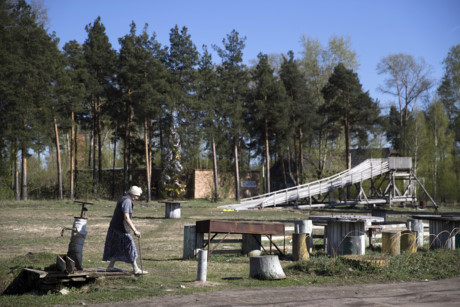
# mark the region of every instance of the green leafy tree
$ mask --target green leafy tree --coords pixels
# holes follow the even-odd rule
[[[386,132],[385,134],[388,141],[392,144],[392,148],[396,150],[396,151],[400,151],[401,137],[401,130],[399,125],[400,121],[400,112],[398,112],[397,107],[393,105],[390,107],[390,111],[387,117],[386,126],[385,128]]]
[[[243,51],[245,47],[245,37],[240,37],[238,31],[234,30],[222,40],[223,47],[213,46],[221,59],[221,63],[217,70],[219,78],[221,82],[222,106],[223,113],[226,117],[221,119],[225,124],[225,132],[233,148],[235,187],[235,197],[238,202],[240,198],[239,155],[238,153],[245,134],[245,103],[248,96],[249,90],[248,86],[250,78],[247,69],[243,63]]]
[[[318,110],[324,103],[322,91],[333,71],[336,66],[341,63],[349,69],[356,71],[359,67],[356,57],[356,52],[351,49],[351,43],[350,39],[336,36],[330,38],[326,47],[323,46],[318,39],[314,39],[303,36],[302,41],[303,48],[300,63],[301,70],[305,77],[311,96],[313,106],[312,110]],[[322,177],[325,170],[326,165],[330,159],[328,153],[337,152],[338,148],[335,144],[339,134],[339,126],[330,124],[325,114],[318,112],[319,117],[310,123],[313,128],[313,133],[312,137],[309,141],[309,154],[306,158],[309,163],[313,168],[314,174],[318,179]],[[330,171],[334,171],[334,165],[330,165],[327,169]],[[342,169],[336,166],[337,169]]]
[[[450,48],[448,55],[443,61],[445,68],[445,70],[441,85],[438,88],[437,93],[445,108],[449,122],[449,130],[454,134],[455,140],[455,145],[453,149],[454,168],[456,175],[456,185],[460,187],[460,43]],[[460,200],[460,192],[457,188],[457,200]]]
[[[427,113],[428,118],[431,146],[428,146],[433,149],[431,157],[432,173],[433,195],[434,199],[444,202],[455,199],[456,190],[455,186],[455,182],[457,182],[453,166],[454,161],[452,156],[453,150],[454,138],[453,134],[448,128],[448,118],[444,108],[443,104],[440,100],[436,100],[430,105]]]
[[[368,92],[363,92],[362,87],[359,81],[358,75],[351,70],[346,68],[343,64],[338,64],[323,90],[325,103],[320,110],[328,119],[330,123],[340,122],[344,129],[346,158],[346,165],[347,169],[351,168],[350,150],[351,144],[351,139],[355,138],[364,144],[367,140],[368,134],[378,122],[379,110],[378,104],[370,97]]]
[[[378,74],[389,76],[385,80],[384,85],[379,87],[380,92],[396,98],[396,103],[400,117],[399,122],[399,128],[401,131],[400,144],[398,147],[403,155],[409,154],[408,144],[409,140],[408,135],[407,122],[418,101],[426,99],[430,89],[433,85],[433,81],[430,78],[430,69],[423,59],[416,60],[412,55],[404,54],[393,54],[383,58],[377,65],[377,70]]]

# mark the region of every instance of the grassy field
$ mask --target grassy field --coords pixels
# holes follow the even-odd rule
[[[281,222],[288,226],[293,226],[294,221],[307,219],[311,215],[344,214],[371,214],[368,209],[325,209],[321,210],[267,209],[256,211],[227,212],[217,208],[218,204],[203,200],[196,200],[181,206],[181,219],[164,219],[164,204],[138,202],[134,208],[134,224],[142,233],[142,250],[143,266],[150,273],[141,278],[126,278],[114,280],[100,279],[94,283],[77,288],[69,288],[70,294],[64,295],[57,292],[39,293],[28,293],[20,296],[4,295],[0,296],[0,306],[30,306],[84,304],[118,301],[126,301],[164,295],[187,294],[196,292],[255,287],[280,287],[318,284],[381,283],[385,282],[447,278],[460,275],[460,251],[435,250],[430,252],[426,246],[414,254],[404,254],[397,256],[382,255],[379,251],[365,250],[368,257],[390,260],[390,266],[384,267],[353,263],[344,258],[327,258],[323,249],[316,249],[308,261],[294,262],[287,257],[280,260],[287,278],[279,281],[262,281],[249,278],[249,257],[235,254],[221,255],[211,255],[208,265],[207,284],[196,283],[197,260],[182,260],[183,236],[184,225],[194,224],[197,220],[210,219]],[[2,293],[25,267],[43,269],[55,263],[56,254],[63,254],[67,252],[70,235],[68,230],[61,238],[61,228],[72,226],[73,217],[80,215],[80,206],[70,201],[44,201],[12,202],[2,201],[0,205],[0,286]],[[84,245],[83,268],[104,267],[108,264],[101,262],[106,233],[115,205],[114,201],[98,201],[89,207],[87,228],[88,234]],[[412,214],[421,213],[410,208],[392,208],[390,219],[404,221]],[[458,214],[458,208],[444,209],[440,211]],[[131,269],[130,265],[117,262],[117,266],[126,269]]]

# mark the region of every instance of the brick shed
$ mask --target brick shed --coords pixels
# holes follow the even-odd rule
[[[187,187],[188,196],[195,199],[206,198],[212,198],[213,188],[214,190],[213,177],[213,171],[208,169],[195,169],[193,173],[190,186]],[[245,172],[240,175],[240,197],[243,198],[259,195],[260,185],[260,173],[257,171],[253,172]],[[234,198],[235,191],[234,184],[234,177],[233,173],[220,173],[218,178],[219,186],[219,198]]]

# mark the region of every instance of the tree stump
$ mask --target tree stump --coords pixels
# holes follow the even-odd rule
[[[286,277],[282,268],[280,264],[279,259],[277,255],[267,255],[263,256],[256,256],[250,258],[250,277],[258,279],[267,280],[285,279]]]
[[[292,235],[292,258],[294,261],[305,260],[309,258],[309,254],[307,248],[306,239],[307,235],[304,233],[295,233],[293,234]]]
[[[382,232],[382,251],[383,253],[387,253],[394,256],[395,255],[399,255],[400,253],[400,243],[401,233],[398,231],[386,231]]]
[[[409,231],[404,231],[401,233],[400,246],[400,251],[406,251],[410,253],[416,253],[417,251],[417,234],[418,233],[407,230]]]

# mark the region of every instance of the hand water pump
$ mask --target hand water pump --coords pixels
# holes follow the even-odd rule
[[[80,217],[74,217],[74,222],[72,228],[68,228],[64,227],[61,232],[61,236],[63,236],[65,230],[72,230],[71,238],[68,249],[67,256],[72,259],[75,263],[75,268],[78,270],[82,270],[82,263],[83,249],[84,243],[87,233],[86,229],[87,219],[85,216],[85,212],[89,210],[84,206],[89,205],[93,205],[93,203],[80,201],[73,201],[76,203],[81,205],[81,212]]]

